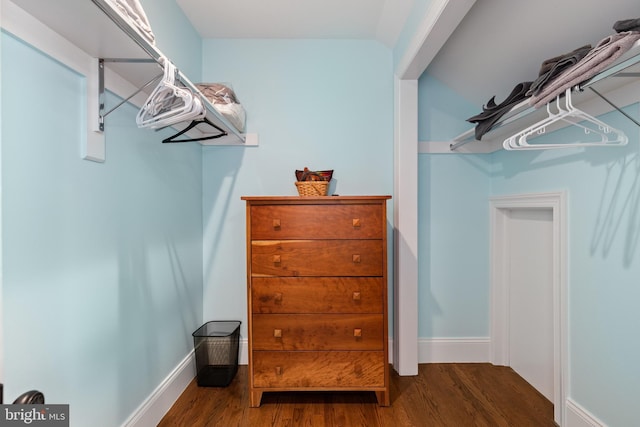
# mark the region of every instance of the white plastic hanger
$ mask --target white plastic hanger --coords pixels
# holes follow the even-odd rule
[[[206,114],[206,110],[200,99],[196,96],[189,89],[177,86],[175,82],[176,68],[167,58],[161,57],[160,62],[164,69],[163,78],[151,93],[138,113],[136,117],[136,122],[139,127],[157,129],[179,123],[204,117]]]
[[[508,150],[525,150],[580,147],[591,146],[616,146],[628,144],[628,137],[623,132],[613,128],[594,117],[573,106],[571,98],[571,89],[567,89],[564,98],[564,104],[561,103],[561,97],[557,97],[555,103],[557,111],[552,111],[551,102],[547,104],[547,117],[510,137],[504,141],[503,147]],[[595,134],[601,138],[596,141],[579,141],[563,143],[543,143],[529,142],[530,137],[534,138],[547,132],[547,127],[561,121],[583,129],[591,140]]]

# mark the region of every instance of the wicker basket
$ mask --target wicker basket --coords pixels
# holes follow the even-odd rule
[[[297,188],[299,195],[303,197],[320,196],[326,196],[328,192],[329,181],[296,181],[295,184]]]

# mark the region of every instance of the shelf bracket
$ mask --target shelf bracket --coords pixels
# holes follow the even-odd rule
[[[104,120],[106,116],[133,97],[160,77],[156,77],[147,83],[131,95],[119,103],[109,111],[105,111],[105,62],[121,62],[140,63],[157,62],[153,59],[93,58],[92,69],[87,75],[87,85],[86,89],[87,97],[87,102],[86,106],[88,124],[87,127],[86,139],[81,145],[81,158],[97,162],[104,162],[106,153],[105,145],[104,126]]]
[[[81,158],[83,159],[101,163],[105,161],[105,138],[103,130],[100,125],[100,121],[101,112],[100,107],[102,90],[100,88],[100,66],[97,58],[93,58],[90,68],[86,75],[86,95],[87,99],[86,106],[86,116],[87,124],[85,138],[81,143],[80,152]]]
[[[591,86],[589,86],[589,89],[610,105],[638,126],[640,127],[640,122],[639,122],[628,114],[596,90]]]
[[[453,151],[462,146],[475,140],[472,139],[469,139],[461,141],[449,145],[450,150]]]
[[[138,59],[116,58],[98,58],[98,123],[99,131],[104,132],[104,121],[105,117],[139,93],[146,88],[155,82],[159,81],[163,74],[154,77],[129,96],[120,102],[108,111],[105,112],[105,87],[104,64],[106,62],[146,63],[155,63],[155,59]]]

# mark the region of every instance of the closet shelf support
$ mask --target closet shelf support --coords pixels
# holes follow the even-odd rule
[[[591,86],[589,86],[589,89],[610,105],[638,126],[640,127],[640,122],[639,122],[628,114],[608,99],[595,89]]]
[[[450,145],[449,147],[451,151],[453,151],[460,147],[465,145],[475,140],[471,139],[468,139],[466,140],[460,141],[456,143]]]
[[[142,59],[134,58],[130,59],[126,58],[98,58],[98,124],[100,132],[104,131],[104,121],[105,117],[139,93],[152,84],[162,78],[163,74],[156,76],[146,83],[132,94],[120,102],[108,111],[105,112],[105,87],[104,64],[106,62],[137,63],[156,63],[156,61],[152,59]]]

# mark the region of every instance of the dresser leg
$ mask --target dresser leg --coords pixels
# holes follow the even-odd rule
[[[389,392],[381,391],[375,391],[379,407],[380,406],[390,406],[390,399]]]
[[[262,395],[264,393],[261,391],[250,391],[250,407],[260,407]]]

